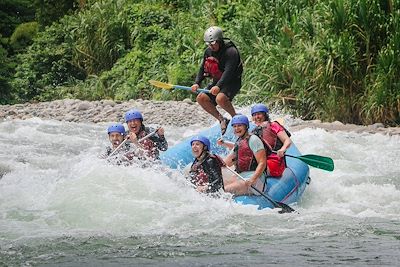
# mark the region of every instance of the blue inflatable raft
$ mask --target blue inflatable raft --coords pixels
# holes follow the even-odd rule
[[[302,195],[306,187],[309,175],[309,166],[297,158],[286,157],[287,168],[285,170],[282,176],[278,178],[274,177],[268,177],[264,193],[277,202],[281,202],[287,204],[298,202]],[[190,138],[187,139],[169,149],[161,154],[161,159],[164,164],[172,168],[183,168],[193,162],[194,158],[191,153]],[[210,139],[211,145],[211,152],[223,156],[229,152],[226,149],[216,145],[217,139],[221,137],[219,124],[215,126],[207,130],[201,132],[198,134],[206,136]],[[243,204],[257,205],[259,209],[270,208],[274,207],[272,203],[262,196],[250,195],[252,196],[239,196],[235,197],[235,202]],[[224,136],[224,140],[235,141],[236,137],[234,136],[232,127],[229,126]],[[295,144],[292,144],[285,154],[299,156],[301,155]]]

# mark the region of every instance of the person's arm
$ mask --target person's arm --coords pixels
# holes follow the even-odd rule
[[[257,167],[252,176],[249,180],[246,181],[247,186],[251,187],[250,186],[255,184],[257,180],[263,173],[267,165],[266,153],[264,149],[262,149],[257,152],[254,155],[258,164]]]
[[[156,133],[149,137],[148,138],[152,141],[153,141],[158,150],[164,151],[168,149],[168,143],[164,135],[164,129],[161,127],[159,127]],[[156,129],[155,129],[151,127],[146,127],[145,130],[147,136],[149,133],[153,133]]]
[[[290,146],[292,142],[290,138],[284,130],[278,133],[277,136],[283,144],[281,148],[277,151],[277,155],[280,157],[283,157],[286,151]]]
[[[155,143],[157,147],[160,151],[166,151],[168,148],[168,143],[164,135],[155,135],[152,137],[152,141],[155,142]]]
[[[166,151],[168,148],[168,143],[165,137],[164,132],[164,130],[161,126],[157,131],[158,140],[157,143],[157,148],[162,151]]]
[[[228,166],[230,167],[231,166],[234,164],[235,157],[235,153],[233,153],[229,154],[224,160],[224,163]]]
[[[277,151],[277,155],[280,157],[283,157],[286,151],[290,146],[292,142],[286,131],[282,125],[277,122],[272,122],[271,125],[271,129],[275,134],[276,132],[277,137],[280,141],[282,143],[282,147]]]
[[[202,62],[201,63],[198,73],[195,80],[195,84],[199,85],[200,86],[202,81],[203,81],[205,77],[204,76],[204,64],[207,52],[207,49],[204,53]]]
[[[159,140],[158,138],[159,141],[157,143],[157,148],[162,151],[166,151],[168,148],[168,143],[164,135],[163,136],[159,136]]]
[[[237,78],[237,70],[240,63],[240,56],[238,51],[235,47],[231,46],[231,47],[227,48],[224,55],[225,59],[225,64],[223,73],[221,77],[217,82],[216,85],[220,88],[225,84],[230,82],[232,79]]]
[[[108,146],[106,147],[106,151],[98,156],[98,157],[102,159],[106,159],[111,153],[112,152],[112,148]]]
[[[252,135],[249,141],[249,145],[254,155],[257,162],[257,167],[250,179],[249,179],[245,182],[248,187],[256,183],[257,179],[263,174],[267,165],[267,159],[266,152],[262,143],[261,139],[256,136]]]
[[[168,148],[168,143],[164,135],[164,129],[161,127],[160,127],[155,134],[149,137],[150,140],[154,142],[158,150],[162,151],[166,151]],[[146,134],[148,134],[153,132],[157,129],[151,128],[147,128],[146,130]]]
[[[224,139],[220,138],[217,140],[217,144],[220,146],[222,146],[228,148],[230,150],[232,150],[234,148],[235,144],[235,143],[223,140]]]

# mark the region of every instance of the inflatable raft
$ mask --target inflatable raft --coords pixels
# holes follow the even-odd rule
[[[308,182],[309,172],[309,168],[307,164],[296,158],[286,157],[287,166],[281,178],[271,177],[267,177],[267,185],[265,188],[263,193],[267,195],[275,201],[287,204],[298,202],[302,195]],[[161,159],[164,164],[172,168],[183,168],[192,163],[194,159],[191,152],[190,139],[189,137],[180,143],[170,148],[161,154]],[[221,137],[219,125],[216,125],[211,128],[200,132],[199,135],[203,135],[209,137],[211,144],[211,152],[223,156],[229,152],[224,148],[216,145],[217,139]],[[235,197],[235,202],[243,204],[257,205],[259,209],[272,208],[275,206],[263,196],[250,195],[252,196],[239,196]],[[235,141],[236,137],[234,136],[232,127],[229,126],[224,136],[224,140]],[[285,154],[299,156],[301,155],[295,144],[292,144]],[[251,128],[255,126],[252,124]],[[242,175],[247,178],[245,174]]]

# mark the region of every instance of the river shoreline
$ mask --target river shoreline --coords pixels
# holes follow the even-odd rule
[[[123,116],[126,111],[133,108],[140,110],[145,118],[145,122],[162,125],[171,125],[183,127],[195,124],[205,125],[209,125],[214,122],[213,118],[209,115],[197,104],[188,99],[181,101],[155,101],[143,100],[115,101],[111,100],[91,101],[86,101],[74,99],[65,99],[48,102],[30,103],[11,105],[0,105],[0,121],[20,119],[24,120],[36,117],[44,119],[84,123],[123,122]],[[320,128],[329,131],[341,131],[373,134],[378,133],[386,135],[400,135],[400,127],[385,127],[381,122],[366,126],[350,124],[344,124],[338,121],[329,123],[318,120],[307,121],[299,120],[295,120],[289,124],[291,131],[297,131],[306,128]]]

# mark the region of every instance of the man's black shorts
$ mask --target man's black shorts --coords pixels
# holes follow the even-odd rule
[[[228,84],[226,84],[221,88],[220,92],[224,93],[229,99],[231,102],[235,96],[239,93],[241,86],[241,77],[236,79],[235,80]],[[217,106],[216,100],[216,96],[215,96],[210,93],[206,93],[209,97],[214,106]],[[207,89],[211,89],[213,85],[209,85],[207,88]]]

